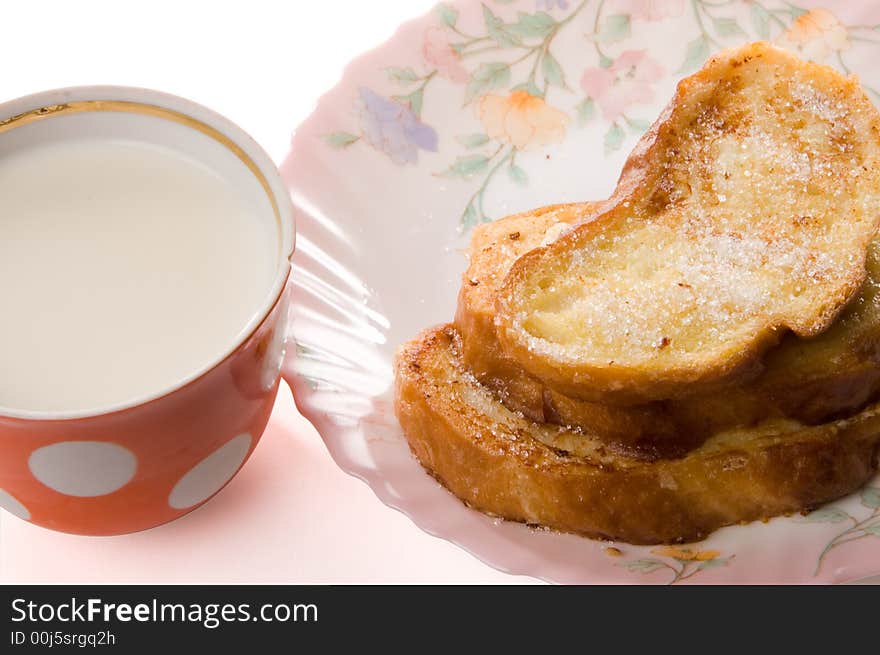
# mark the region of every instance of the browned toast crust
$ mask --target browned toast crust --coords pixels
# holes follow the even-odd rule
[[[805,510],[847,494],[859,488],[876,471],[880,421],[880,408],[873,405],[852,418],[814,427],[785,425],[718,435],[680,459],[647,463],[610,453],[602,443],[565,428],[533,423],[505,408],[462,367],[459,337],[450,325],[426,331],[399,351],[397,360],[395,409],[414,455],[431,474],[469,506],[503,518],[593,537],[621,540],[636,544],[673,543],[698,540],[719,527]]]

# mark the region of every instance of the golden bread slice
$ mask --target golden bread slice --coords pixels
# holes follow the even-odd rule
[[[587,400],[631,403],[678,397],[742,382],[757,375],[761,355],[789,330],[804,337],[825,331],[864,281],[866,248],[875,236],[880,218],[880,116],[855,80],[762,42],[714,56],[701,71],[681,82],[670,105],[630,156],[616,191],[594,217],[545,247],[528,252],[514,264],[497,298],[501,345],[528,371],[558,391]]]
[[[799,338],[792,334],[786,335],[781,344],[765,356],[765,370],[756,383],[756,394],[763,394],[784,414],[808,423],[818,423],[856,410],[875,397],[880,387],[880,240],[869,245],[866,261],[867,276],[858,294],[843,311],[831,328],[819,336],[807,339]]]
[[[472,234],[468,253],[469,265],[462,278],[454,324],[462,336],[462,360],[480,382],[495,391],[505,406],[536,422],[549,422],[580,427],[608,443],[609,447],[630,456],[651,459],[679,456],[700,442],[705,435],[697,430],[680,430],[664,403],[652,403],[629,407],[618,407],[569,398],[547,388],[543,383],[526,372],[519,363],[505,354],[498,340],[495,323],[497,293],[513,263],[524,254],[556,238],[570,226],[588,218],[601,203],[581,203],[545,207],[515,215],[476,227]],[[693,424],[705,429],[694,416]],[[734,409],[725,407],[728,415]]]
[[[497,338],[495,324],[497,292],[514,262],[528,252],[558,237],[564,229],[590,215],[602,203],[584,203],[549,206],[510,216],[491,223],[479,225],[473,230],[468,251],[469,266],[462,277],[455,320],[456,325],[463,336],[463,354],[465,362],[480,381],[500,393],[508,407],[521,411],[527,417],[536,421],[544,421],[543,383],[525,374],[520,365],[503,351]]]
[[[867,255],[867,277],[857,297],[848,305],[831,328],[819,336],[807,339],[789,335],[765,357],[766,371],[753,383],[719,392],[629,406],[618,406],[589,402],[553,391],[529,374],[499,346],[495,325],[495,295],[513,263],[527,252],[560,236],[563,231],[592,214],[598,202],[540,208],[479,226],[473,231],[469,252],[469,265],[463,276],[455,322],[462,339],[462,360],[480,382],[495,391],[505,406],[535,421],[578,427],[628,456],[655,459],[679,456],[714,432],[736,426],[748,426],[768,418],[790,417],[813,425],[860,409],[880,390],[880,244],[872,242]]]
[[[463,367],[458,334],[451,325],[428,330],[400,350],[397,358],[395,410],[413,452],[427,471],[471,507],[504,518],[594,537],[617,539],[638,544],[697,541],[719,527],[805,510],[852,492],[868,480],[876,469],[880,426],[880,407],[875,405],[848,419],[809,428],[790,421],[772,422],[754,428],[718,434],[682,458],[648,463],[610,453],[601,442],[566,428],[532,422],[506,408]]]

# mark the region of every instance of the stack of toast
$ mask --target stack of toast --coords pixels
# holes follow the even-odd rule
[[[855,81],[762,42],[716,55],[700,72],[682,81],[669,105],[630,155],[613,195],[607,201],[549,206],[478,227],[473,234],[454,324],[431,328],[400,349],[396,364],[396,412],[415,456],[430,473],[468,505],[496,516],[574,533],[641,544],[695,541],[722,526],[807,510],[860,488],[876,471],[880,445],[880,242],[880,115]]]

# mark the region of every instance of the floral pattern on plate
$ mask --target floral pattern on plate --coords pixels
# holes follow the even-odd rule
[[[292,310],[296,353],[284,366],[301,412],[314,423],[339,467],[365,481],[383,502],[405,513],[423,529],[457,544],[498,569],[564,583],[766,583],[841,582],[880,573],[877,480],[864,490],[809,514],[720,529],[700,544],[653,548],[600,542],[499,521],[466,508],[424,472],[410,454],[392,409],[393,355],[398,346],[429,325],[451,320],[465,259],[461,255],[473,225],[545,204],[608,197],[628,152],[672,94],[679,78],[698,68],[714,50],[763,38],[858,75],[873,98],[878,99],[880,72],[873,64],[880,38],[880,4],[866,1],[702,0],[463,0],[438,5],[429,15],[404,25],[388,43],[351,63],[339,85],[322,98],[315,113],[296,132],[291,153],[281,168],[298,211],[298,247],[294,259]]]
[[[505,17],[489,3],[482,3],[482,25],[467,31],[461,26],[457,7],[443,2],[435,10],[435,24],[425,28],[419,65],[386,67],[391,95],[384,96],[368,87],[359,89],[360,131],[336,131],[324,136],[330,147],[348,147],[362,140],[400,164],[417,164],[419,150],[437,151],[438,132],[420,119],[434,79],[444,79],[459,87],[463,111],[475,113],[483,129],[454,137],[461,151],[441,175],[473,182],[476,187],[459,217],[463,228],[496,218],[485,211],[484,195],[496,176],[506,173],[515,184],[528,185],[530,177],[519,153],[563,141],[573,123],[581,127],[595,120],[603,122],[605,154],[620,150],[629,135],[641,135],[649,126],[647,108],[656,104],[656,84],[668,76],[678,78],[699,68],[712,52],[748,40],[771,39],[809,59],[829,62],[850,73],[847,54],[854,46],[870,47],[880,44],[879,24],[846,24],[832,11],[821,6],[812,9],[780,0],[632,0],[505,2],[496,0],[495,6],[517,5],[516,16]],[[687,37],[680,65],[669,69],[632,36],[640,23],[675,22]],[[568,29],[582,33],[582,56],[570,59],[559,55],[553,41]]]
[[[657,556],[627,561],[620,566],[631,572],[637,572],[645,574],[661,571],[673,574],[668,584],[676,584],[693,577],[702,571],[721,566],[726,566],[735,556],[722,557],[720,552],[716,550],[699,550],[676,546],[664,546],[650,549],[650,554]]]

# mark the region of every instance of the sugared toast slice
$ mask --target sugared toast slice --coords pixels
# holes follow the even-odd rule
[[[554,423],[579,428],[627,456],[651,459],[679,456],[713,432],[737,426],[749,426],[765,419],[789,417],[812,425],[859,410],[880,390],[880,244],[873,242],[867,256],[867,277],[858,295],[845,309],[833,326],[821,335],[807,339],[789,335],[765,357],[765,371],[754,383],[720,392],[630,406],[600,404],[569,397],[546,387],[505,354],[498,341],[495,326],[495,295],[515,261],[529,251],[553,240],[578,222],[588,219],[599,203],[544,207],[476,227],[468,251],[469,265],[462,279],[455,324],[462,338],[462,360],[482,384],[494,390],[506,408],[520,412],[533,421]]]
[[[880,116],[855,80],[762,42],[716,55],[699,73],[680,82],[673,100],[630,157],[616,191],[594,220],[586,221],[551,244],[527,253],[513,266],[498,296],[499,337],[505,350],[528,371],[558,391],[590,401],[632,403],[679,397],[739,383],[758,375],[761,356],[789,330],[804,338],[826,331],[863,282],[865,254],[880,221]]]
[[[856,490],[874,474],[880,430],[880,409],[873,405],[852,418],[814,427],[805,427],[792,422],[774,422],[750,429],[716,435],[682,458],[648,463],[610,453],[603,443],[570,429],[532,422],[506,408],[463,367],[458,336],[451,325],[428,330],[400,350],[396,364],[396,412],[412,450],[423,466],[455,495],[474,508],[504,518],[594,537],[617,539],[639,544],[697,541],[719,527],[808,509]]]
[[[510,216],[491,223],[482,224],[473,229],[467,255],[468,267],[463,275],[458,298],[455,323],[463,337],[463,355],[466,363],[480,381],[500,393],[508,407],[521,411],[529,418],[536,421],[544,421],[543,384],[525,373],[522,367],[504,352],[496,336],[496,296],[514,262],[530,251],[554,240],[573,224],[589,216],[601,203],[585,203],[549,206]]]
[[[494,391],[506,407],[536,422],[549,422],[581,428],[598,439],[605,441],[610,448],[633,457],[648,459],[679,456],[702,441],[706,428],[697,417],[685,417],[696,429],[680,429],[664,403],[650,403],[629,407],[619,407],[569,398],[548,388],[503,351],[497,337],[495,322],[497,292],[514,262],[524,254],[559,237],[564,231],[580,221],[587,220],[600,203],[582,203],[546,207],[515,215],[475,227],[468,252],[469,265],[462,278],[454,324],[462,336],[462,360],[480,382]]]

